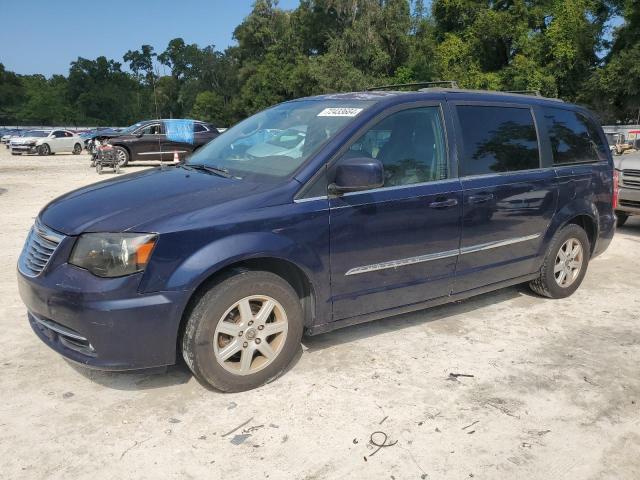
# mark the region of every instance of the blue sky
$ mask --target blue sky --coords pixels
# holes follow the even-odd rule
[[[123,62],[122,57],[128,49],[138,49],[144,43],[152,45],[157,52],[162,52],[171,38],[182,37],[188,43],[196,43],[201,46],[212,44],[221,50],[233,43],[232,34],[234,29],[251,10],[252,0],[128,0],[89,1],[67,0],[2,0],[0,9],[2,20],[0,28],[0,62],[9,70],[22,74],[42,73],[48,76],[52,74],[67,74],[70,62],[80,56],[93,59],[101,55]],[[279,6],[286,9],[293,8],[298,4],[298,0],[280,0]]]
[[[80,56],[93,59],[101,55],[124,63],[122,57],[127,50],[140,48],[143,43],[152,45],[158,53],[164,50],[170,38],[182,37],[188,43],[196,43],[202,47],[211,44],[222,50],[233,43],[232,34],[234,29],[251,10],[252,0],[111,0],[99,2],[71,0],[0,0],[1,23],[0,28],[0,62],[9,70],[22,74],[42,73],[48,76],[52,74],[67,74],[70,62]],[[295,8],[300,0],[280,0],[279,6],[286,9]],[[620,19],[614,19],[612,25],[620,25]]]

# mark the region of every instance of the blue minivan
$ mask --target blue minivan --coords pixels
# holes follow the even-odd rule
[[[559,299],[572,294],[582,282],[589,260],[606,249],[615,232],[613,164],[603,131],[590,111],[556,100],[512,94],[451,89],[426,89],[414,92],[380,91],[324,95],[281,103],[244,120],[203,147],[182,164],[135,173],[75,190],[51,202],[39,213],[18,263],[19,288],[33,330],[46,344],[74,362],[99,369],[126,370],[174,364],[181,355],[200,382],[225,392],[252,389],[280,375],[299,351],[302,333],[312,334],[453,301],[526,281],[539,295]],[[289,144],[281,145],[291,131],[296,132]]]

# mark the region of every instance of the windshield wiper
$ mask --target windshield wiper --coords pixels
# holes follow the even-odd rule
[[[206,171],[225,178],[231,178],[232,176],[227,169],[207,165],[203,164],[180,164],[185,168],[191,168]]]

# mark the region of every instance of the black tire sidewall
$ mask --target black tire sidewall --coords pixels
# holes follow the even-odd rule
[[[235,275],[214,286],[202,296],[191,313],[183,339],[183,350],[187,352],[185,360],[200,381],[219,390],[230,392],[248,390],[264,384],[277,377],[284,371],[300,349],[300,343],[303,331],[303,312],[299,298],[290,285],[282,278],[269,272],[244,271]],[[225,311],[238,300],[251,295],[267,295],[278,301],[285,310],[288,320],[288,329],[285,343],[277,358],[265,368],[251,375],[235,375],[225,369],[217,362],[213,348],[213,342],[215,330]]]
[[[573,294],[580,286],[586,274],[590,257],[590,243],[586,233],[579,225],[571,224],[564,227],[554,238],[553,243],[547,255],[544,272],[546,286],[552,298],[565,298]],[[555,259],[562,245],[570,238],[576,238],[580,242],[583,249],[583,264],[579,275],[571,285],[567,287],[561,287],[556,281],[554,274]]]
[[[50,146],[49,148],[48,144],[42,144],[38,149],[38,153],[43,156],[48,155],[51,153]]]
[[[78,143],[76,143],[72,152],[73,154],[77,155],[81,153],[82,151],[82,146]],[[76,147],[80,146],[78,147],[80,147],[78,151],[76,151]]]

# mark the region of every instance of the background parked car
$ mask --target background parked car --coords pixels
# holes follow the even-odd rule
[[[71,152],[75,154],[80,154],[82,150],[82,141],[81,137],[68,130],[53,129],[55,130],[32,130],[27,132],[23,137],[17,138],[13,138],[10,142],[10,146],[12,155],[18,155],[24,153],[37,153],[40,155],[48,155],[63,152]]]
[[[1,143],[5,144],[6,148],[10,148],[9,145],[11,138],[22,135],[25,131],[20,129],[7,129],[9,130],[5,131],[0,139]]]
[[[618,226],[623,226],[630,215],[640,215],[640,153],[635,152],[619,158],[617,156],[614,160],[618,176],[618,186],[619,190],[618,199],[618,204],[615,211]]]
[[[150,120],[137,123],[114,135],[105,135],[100,137],[109,138],[109,143],[116,148],[121,167],[126,165],[130,161],[164,160],[169,161],[173,159],[175,152],[182,159],[220,134],[215,126],[209,123],[188,119],[172,119],[170,120]],[[188,132],[182,128],[189,128]]]

